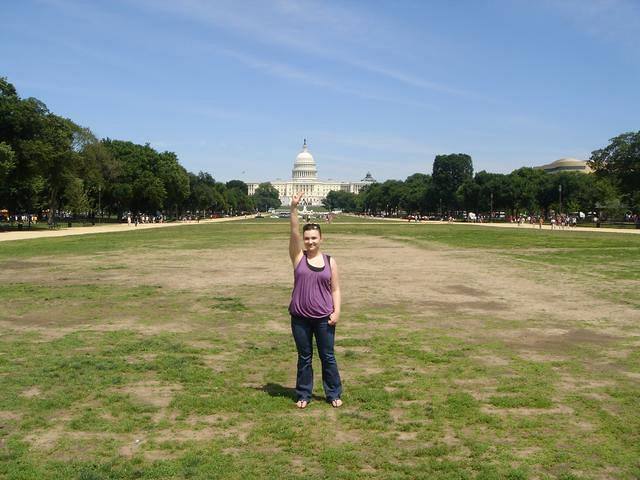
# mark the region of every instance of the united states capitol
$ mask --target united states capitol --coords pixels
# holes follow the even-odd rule
[[[293,166],[291,180],[272,180],[268,182],[279,192],[279,198],[284,206],[290,205],[292,196],[297,192],[304,192],[307,205],[316,206],[320,205],[330,191],[343,191],[358,194],[362,188],[375,182],[369,171],[362,180],[352,182],[346,181],[322,180],[318,179],[318,172],[315,160],[309,150],[305,139],[300,153],[296,157]],[[248,194],[253,195],[261,182],[246,182],[248,187]]]

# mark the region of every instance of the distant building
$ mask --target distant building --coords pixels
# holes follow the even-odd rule
[[[549,164],[538,166],[532,168],[541,169],[549,173],[553,173],[569,171],[575,171],[583,173],[590,173],[593,171],[589,166],[587,161],[573,158],[562,158]]]
[[[335,181],[331,180],[324,181],[318,179],[316,163],[307,146],[306,139],[305,139],[302,150],[297,156],[294,162],[291,179],[289,180],[275,180],[269,181],[273,187],[277,189],[280,196],[280,200],[284,206],[290,205],[292,196],[297,192],[302,191],[305,193],[304,197],[306,205],[322,205],[322,202],[330,191],[344,191],[356,194],[365,186],[374,183],[375,181],[369,172],[360,182]],[[248,195],[253,195],[261,182],[247,182],[248,190]]]

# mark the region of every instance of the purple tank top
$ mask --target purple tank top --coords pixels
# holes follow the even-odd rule
[[[323,254],[324,263],[324,267],[320,268],[309,265],[305,251],[304,255],[297,266],[294,271],[294,286],[289,311],[291,315],[300,317],[317,319],[326,317],[333,313],[333,302],[331,284],[331,277],[330,256]]]

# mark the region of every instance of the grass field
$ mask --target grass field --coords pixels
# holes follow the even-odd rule
[[[23,479],[313,478],[468,479],[637,479],[640,471],[640,236],[617,234],[340,220],[324,227],[326,252],[338,259],[343,285],[343,316],[338,327],[336,353],[344,384],[344,408],[334,409],[324,402],[317,357],[315,398],[304,412],[293,408],[296,356],[287,314],[292,278],[287,255],[287,220],[263,219],[122,233],[12,242],[0,244],[0,287],[4,301],[0,313],[0,478]]]

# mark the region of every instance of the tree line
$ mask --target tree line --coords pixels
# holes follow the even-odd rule
[[[524,167],[515,170],[508,174],[492,173],[483,170],[474,174],[472,160],[468,154],[436,155],[431,174],[416,173],[403,180],[391,180],[366,186],[357,195],[347,192],[330,192],[324,202],[326,208],[377,215],[396,215],[400,212],[412,214],[443,216],[457,215],[462,212],[473,212],[477,214],[503,212],[507,215],[516,216],[524,213],[542,215],[572,212],[597,212],[614,218],[629,211],[638,215],[640,209],[640,131],[623,134],[613,138],[607,147],[594,151],[588,163],[595,173],[565,172],[550,174],[540,169]]]
[[[254,196],[249,196],[245,182],[234,180],[224,183],[216,181],[208,172],[191,173],[181,166],[175,152],[158,152],[148,144],[141,145],[128,141],[97,138],[90,130],[51,112],[43,102],[34,98],[21,98],[13,85],[4,78],[0,78],[0,209],[12,213],[30,213],[55,212],[47,217],[52,221],[56,211],[77,215],[123,215],[127,213],[166,214],[177,217],[187,212],[225,213],[252,212],[258,206],[277,206],[269,185],[261,185]]]
[[[21,98],[12,84],[0,76],[0,210],[16,213],[63,212],[78,215],[122,215],[128,212],[179,216],[187,212],[213,213],[218,212],[231,214],[279,207],[278,191],[269,183],[260,184],[254,195],[249,196],[246,184],[238,179],[220,183],[208,172],[190,173],[181,165],[175,152],[157,152],[149,144],[141,145],[129,141],[97,138],[90,130],[51,112],[43,102],[34,98]],[[631,132],[614,137],[609,145],[592,153],[590,164],[595,173],[591,175],[565,172],[551,175],[537,169],[521,168],[506,175],[481,171],[474,174],[472,160],[468,154],[436,155],[431,174],[416,173],[403,180],[389,180],[367,186],[357,195],[342,191],[330,192],[324,202],[326,208],[392,215],[399,212],[446,215],[461,211],[486,212],[506,211],[516,216],[519,212],[542,213],[565,211],[593,211],[599,208],[638,211],[640,207],[640,132]]]

